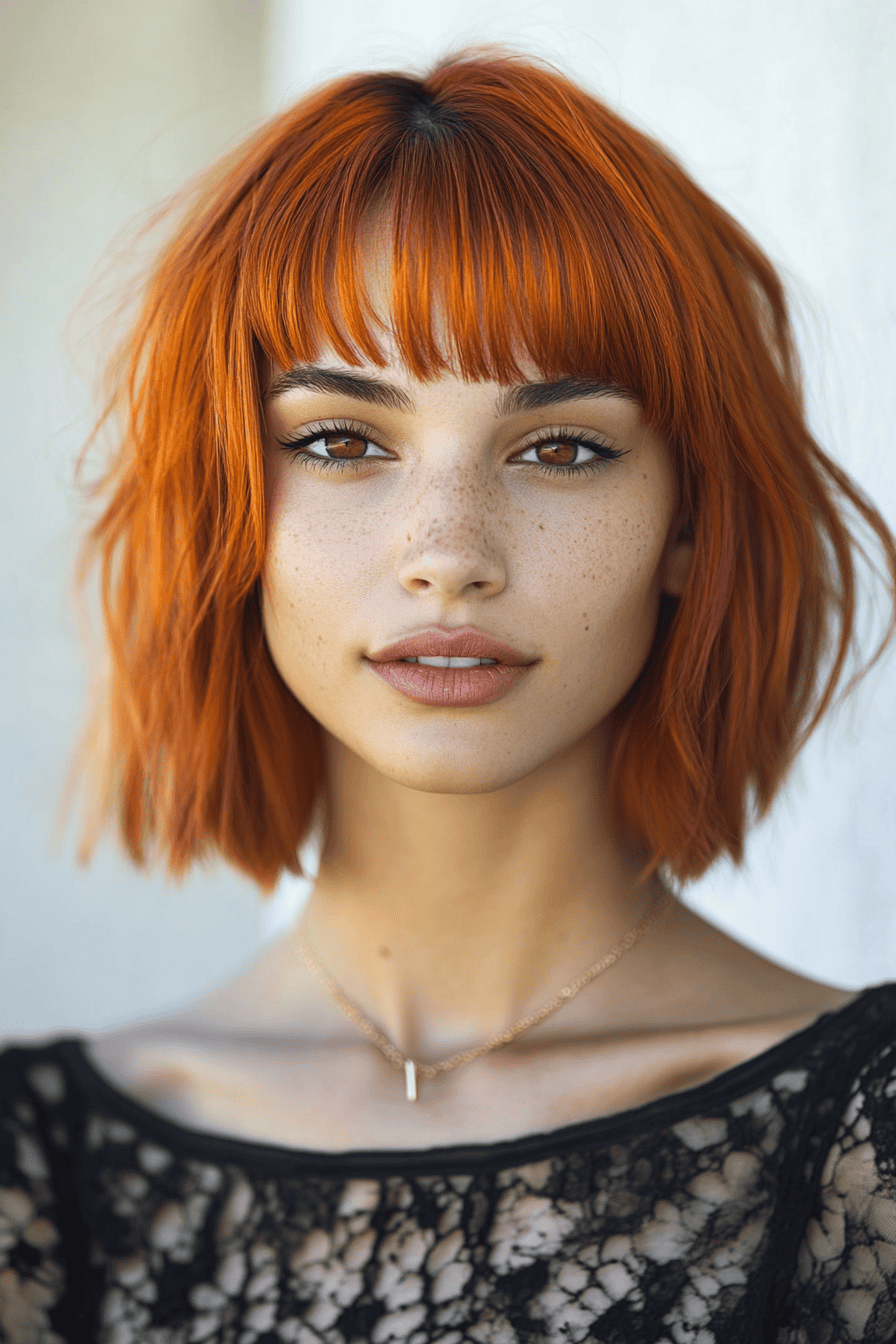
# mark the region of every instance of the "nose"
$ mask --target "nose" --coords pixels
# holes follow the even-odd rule
[[[431,487],[405,519],[404,534],[407,540],[398,568],[398,580],[408,592],[418,595],[429,593],[447,600],[469,595],[493,596],[502,591],[508,579],[503,545],[488,524],[489,506],[478,490],[465,488],[455,481],[455,486]]]

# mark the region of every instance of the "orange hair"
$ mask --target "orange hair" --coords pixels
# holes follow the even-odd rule
[[[693,529],[695,560],[682,598],[663,597],[654,646],[639,679],[615,711],[607,787],[615,823],[682,882],[698,877],[722,852],[741,862],[750,796],[763,816],[801,747],[829,705],[853,637],[856,613],[855,541],[841,510],[847,500],[875,533],[884,552],[894,610],[874,663],[896,630],[896,543],[880,514],[814,440],[804,420],[799,368],[781,282],[765,254],[662,147],[544,62],[501,49],[479,48],[446,57],[425,76],[365,72],[334,80],[275,117],[197,183],[186,217],[154,266],[136,322],[112,368],[113,390],[97,429],[112,415],[118,427],[113,461],[90,492],[108,498],[79,551],[77,585],[99,558],[109,666],[73,765],[89,767],[95,807],[77,859],[88,862],[100,829],[114,816],[131,861],[145,867],[147,843],[157,841],[176,880],[212,849],[270,894],[283,870],[300,873],[298,853],[322,779],[321,729],[282,682],[264,640],[257,592],[266,542],[260,368],[264,355],[282,367],[314,359],[323,339],[348,363],[385,362],[361,276],[361,227],[374,207],[386,203],[394,253],[391,321],[400,354],[415,377],[429,378],[452,364],[465,378],[522,381],[514,352],[527,353],[545,376],[608,376],[638,397],[647,422],[668,444]],[[432,323],[437,307],[446,318],[449,351],[439,350]]]

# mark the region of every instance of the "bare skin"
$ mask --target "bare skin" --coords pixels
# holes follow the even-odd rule
[[[624,987],[621,961],[613,970],[617,994],[598,1010],[590,987],[548,1021],[502,1049],[422,1085],[418,1103],[406,1102],[402,1077],[364,1040],[296,963],[287,937],[228,985],[182,1013],[88,1036],[88,1056],[109,1082],[151,1110],[182,1126],[250,1141],[321,1151],[424,1148],[507,1140],[622,1111],[697,1085],[759,1054],[851,1000],[855,994],[795,974],[766,960],[677,903],[649,958],[643,943],[632,953]],[[659,964],[664,975],[658,986],[651,982],[652,969]],[[678,962],[663,966],[659,947]]]
[[[303,387],[284,391],[267,405],[266,481],[269,539],[263,582],[263,615],[268,646],[284,681],[325,729],[330,829],[304,922],[320,958],[343,988],[407,1055],[434,1061],[478,1043],[551,997],[637,922],[660,883],[636,884],[644,854],[620,841],[609,822],[604,775],[608,715],[635,681],[649,653],[661,593],[682,594],[693,557],[668,452],[629,399],[595,395],[525,412],[498,413],[506,388],[447,375],[426,384],[413,379],[392,350],[389,366],[353,369],[396,387],[408,404],[398,407]],[[422,1085],[418,1103],[407,1104],[401,1075],[364,1039],[306,971],[293,930],[232,980],[182,1013],[89,1037],[90,1057],[114,1084],[177,1123],[252,1140],[312,1149],[411,1148],[506,1139],[620,1111],[703,1081],[765,1050],[855,995],[777,966],[675,902],[636,948],[548,1020],[498,1051]],[[377,678],[364,658],[408,633],[473,625],[517,646],[534,661],[523,681],[501,700],[464,710],[420,706]],[[341,472],[290,459],[278,441],[345,420],[370,447],[361,462]],[[573,433],[615,447],[625,454],[592,473],[552,474],[529,445],[537,435],[565,442]],[[331,371],[342,365],[325,349],[316,364]],[[323,457],[336,441],[319,439],[311,451]]]

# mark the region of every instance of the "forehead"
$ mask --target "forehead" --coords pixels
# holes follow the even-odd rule
[[[311,220],[291,234],[291,246],[244,280],[253,289],[246,306],[257,345],[284,371],[294,362],[348,365],[370,374],[386,374],[393,383],[495,382],[502,386],[541,379],[580,377],[613,381],[644,405],[643,393],[658,385],[651,373],[650,341],[636,339],[637,323],[618,294],[619,268],[586,240],[557,249],[518,222],[503,223],[459,198],[455,210],[387,188],[380,195],[341,216]],[[631,301],[631,287],[621,286]]]
[[[354,279],[364,298],[364,307],[376,330],[376,340],[383,362],[375,361],[358,349],[350,365],[333,343],[323,335],[317,343],[312,360],[297,361],[327,370],[349,370],[366,378],[409,389],[434,385],[446,387],[453,385],[482,386],[494,395],[521,382],[538,383],[545,381],[548,375],[535,361],[519,339],[509,341],[517,377],[500,379],[466,375],[459,358],[444,298],[445,289],[437,283],[429,297],[428,314],[431,330],[443,367],[421,377],[410,368],[402,353],[396,329],[395,251],[394,220],[391,203],[378,203],[368,211],[358,231],[358,266]],[[287,369],[266,356],[262,388],[269,389]],[[326,285],[328,298],[335,312],[343,307],[335,274],[330,274]]]
[[[388,375],[389,380],[420,384],[422,380],[416,377],[402,357],[396,333],[395,308],[394,239],[389,206],[380,206],[370,212],[361,227],[359,241],[359,278],[377,329],[377,341],[387,362],[382,367],[361,355],[359,369],[375,377],[378,372]],[[432,335],[445,367],[437,381],[475,381],[464,377],[455,347],[450,320],[444,299],[444,287],[436,285],[430,297],[429,313]],[[512,342],[514,360],[522,380],[535,382],[545,376],[519,340]],[[332,345],[324,341],[315,363],[339,365],[344,363]],[[477,380],[502,385],[495,380]]]

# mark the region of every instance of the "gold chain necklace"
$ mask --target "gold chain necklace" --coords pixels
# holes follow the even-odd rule
[[[521,1019],[513,1026],[496,1034],[479,1046],[455,1054],[435,1064],[421,1064],[403,1055],[342,990],[311,954],[304,941],[300,941],[300,949],[311,972],[360,1030],[396,1068],[404,1071],[407,1101],[416,1102],[418,1079],[429,1079],[467,1063],[494,1049],[507,1044],[526,1030],[539,1023],[556,1011],[635,946],[669,904],[669,894],[664,891],[638,924],[628,931],[611,950],[559,991],[555,997]]]

